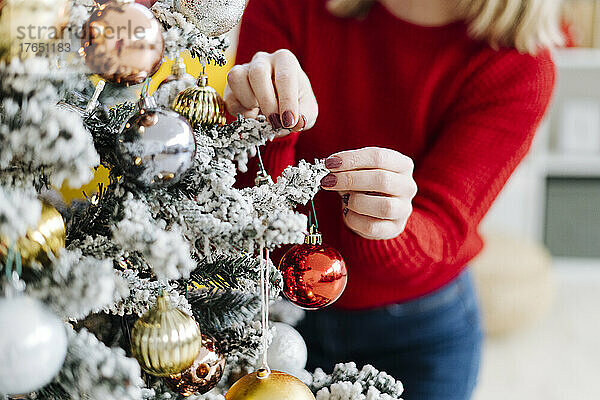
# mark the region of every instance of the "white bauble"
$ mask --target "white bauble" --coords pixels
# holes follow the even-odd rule
[[[174,0],[174,8],[183,15],[203,33],[208,36],[219,36],[233,29],[239,22],[245,9],[246,4],[246,0]]]
[[[306,365],[308,355],[306,343],[300,334],[292,327],[284,323],[276,322],[273,324],[275,328],[272,341],[267,353],[268,364],[271,369],[281,371],[297,377],[302,373]]]
[[[25,296],[0,299],[0,393],[7,394],[22,394],[31,392],[39,389],[51,382],[62,366],[67,352],[67,337],[64,325],[45,305],[35,299]]]

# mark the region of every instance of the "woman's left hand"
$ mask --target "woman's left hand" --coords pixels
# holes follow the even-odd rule
[[[352,231],[365,238],[374,240],[393,239],[403,232],[408,219],[412,212],[412,200],[417,192],[417,186],[412,176],[414,167],[412,159],[394,150],[375,147],[367,147],[360,149],[335,153],[326,159],[325,165],[332,172],[324,177],[321,182],[322,189],[339,192],[342,197],[343,205],[344,222]]]

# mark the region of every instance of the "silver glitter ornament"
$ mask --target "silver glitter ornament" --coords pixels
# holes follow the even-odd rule
[[[246,0],[174,0],[174,8],[189,20],[203,33],[208,36],[219,36],[233,29],[239,22],[245,9],[246,4]]]
[[[186,171],[192,166],[196,151],[196,143],[194,133],[188,122],[174,111],[158,108],[153,97],[143,96],[139,103],[139,111],[127,121],[118,137],[117,144],[117,151],[120,157],[120,164],[126,176],[147,187],[169,186],[177,182]]]

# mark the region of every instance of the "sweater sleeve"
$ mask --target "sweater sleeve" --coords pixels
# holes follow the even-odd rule
[[[299,31],[301,25],[303,1],[261,0],[250,0],[247,6],[242,20],[236,58],[236,64],[248,63],[256,53],[262,51],[270,53],[280,49],[287,49],[293,52],[300,60],[301,56],[301,48],[297,40]],[[268,143],[261,151],[266,170],[275,178],[289,165],[295,164],[295,145],[299,134],[291,134]],[[243,186],[251,185],[256,175],[257,167],[257,158],[250,160],[248,167],[248,172],[238,176],[238,185]]]
[[[454,105],[450,107],[428,152],[415,162],[415,178],[419,191],[413,202],[413,212],[403,233],[395,239],[378,241],[365,239],[346,229],[342,234],[357,250],[357,264],[366,269],[375,280],[400,279],[419,274],[435,274],[444,266],[464,264],[476,255],[475,246],[465,246],[473,238],[482,219],[514,170],[527,153],[536,130],[548,106],[555,81],[555,70],[549,53],[543,53],[537,57],[520,55],[514,51],[504,51],[480,68],[463,87]]]

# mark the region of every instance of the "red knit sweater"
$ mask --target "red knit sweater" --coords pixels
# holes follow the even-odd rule
[[[377,2],[365,19],[343,19],[332,16],[325,10],[325,0],[250,0],[242,23],[237,63],[247,63],[257,51],[271,52],[285,47],[296,54],[312,83],[321,111],[314,129],[277,140],[266,146],[263,157],[268,171],[275,177],[287,166],[303,159],[324,158],[335,152],[372,146],[394,149],[412,158],[415,164],[414,176],[419,190],[413,201],[414,210],[403,233],[392,240],[369,240],[356,235],[343,224],[341,198],[337,193],[321,192],[315,198],[323,239],[341,252],[349,268],[348,287],[335,306],[347,309],[365,309],[412,299],[436,290],[456,277],[482,248],[478,225],[513,171],[528,151],[535,131],[549,103],[555,80],[555,70],[548,51],[534,57],[509,49],[493,50],[487,44],[469,39],[465,23],[455,23],[440,27],[423,27],[398,19]]]

